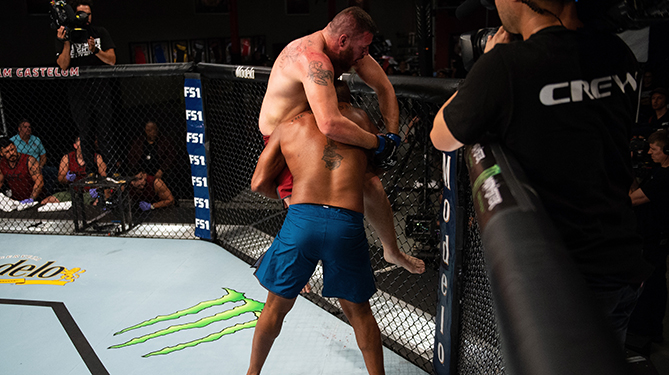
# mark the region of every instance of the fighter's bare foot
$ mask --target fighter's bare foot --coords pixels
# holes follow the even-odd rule
[[[395,253],[388,252],[384,252],[384,259],[388,262],[404,268],[410,272],[414,274],[421,274],[425,272],[425,265],[423,260],[417,258],[404,253],[400,251],[393,252]]]

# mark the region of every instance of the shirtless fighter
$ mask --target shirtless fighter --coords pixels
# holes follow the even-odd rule
[[[293,41],[282,51],[272,69],[259,117],[259,127],[266,141],[280,123],[288,121],[307,109],[312,109],[319,130],[326,136],[335,141],[368,149],[376,149],[375,160],[382,165],[392,165],[396,148],[400,144],[399,129],[399,110],[394,90],[383,70],[367,52],[377,28],[370,16],[359,7],[350,7],[339,13],[324,29]],[[339,112],[333,81],[352,68],[377,94],[380,107],[389,134],[376,135],[363,130]],[[378,234],[384,249],[384,260],[403,267],[413,273],[423,273],[424,265],[422,261],[401,252],[397,246],[392,210],[380,180],[374,173],[365,174],[364,189],[364,213]],[[292,180],[288,171],[278,176],[280,198],[284,199],[290,196]]]
[[[291,309],[300,290],[310,278],[320,259],[323,263],[323,296],[338,298],[345,314],[353,327],[358,345],[362,353],[369,374],[384,374],[383,355],[379,328],[371,311],[369,299],[376,291],[363,222],[363,195],[364,177],[371,169],[365,149],[336,142],[324,136],[318,129],[313,111],[306,111],[277,127],[259,159],[252,180],[252,189],[270,198],[278,199],[276,177],[287,164],[294,175],[294,189],[287,216],[280,232],[261,261],[255,274],[259,281],[268,291],[267,301],[255,329],[250,364],[247,374],[259,374],[275,339],[279,335],[284,318]],[[339,108],[343,114],[369,132],[375,131],[365,112],[351,107],[348,103],[340,102]]]

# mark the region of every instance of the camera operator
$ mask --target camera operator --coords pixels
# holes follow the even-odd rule
[[[85,12],[88,16],[88,20],[85,27],[77,33],[67,30],[65,26],[60,26],[57,31],[56,49],[58,66],[62,69],[66,69],[72,66],[115,65],[116,61],[116,57],[114,49],[115,45],[107,30],[103,27],[91,26],[92,15],[91,11],[92,5],[92,0],[77,0],[72,3],[72,7],[78,12]]]
[[[643,244],[644,256],[655,268],[652,274],[645,283],[643,292],[639,299],[631,318],[629,328],[630,334],[646,337],[655,342],[663,342],[663,321],[666,309],[667,299],[667,257],[669,253],[669,193],[669,139],[667,130],[660,130],[650,135],[648,141],[650,145],[649,154],[658,167],[654,169],[650,178],[641,184],[640,188],[631,190],[630,196],[633,205],[637,206],[638,227],[643,238]]]
[[[87,80],[73,80],[68,83],[68,98],[73,120],[78,126],[82,152],[88,174],[98,175],[95,156],[96,148],[96,141],[103,159],[109,167],[108,174],[113,175],[118,172],[116,167],[119,156],[113,146],[111,136],[114,130],[113,123],[113,88],[111,79]],[[62,51],[58,57],[57,63],[63,70],[69,66],[114,65],[116,61],[113,42],[106,29],[90,25],[92,0],[77,0],[72,2],[72,6],[76,11],[78,16],[82,16],[81,12],[85,13],[88,17],[85,25],[80,28],[67,27],[72,30],[65,34],[65,29],[62,25],[58,30],[56,45],[58,51]],[[67,35],[71,40],[61,40]]]
[[[575,13],[573,0],[495,0],[496,7],[503,25],[487,42],[484,53],[472,68],[459,90],[440,108],[430,136],[436,148],[450,152],[466,144],[474,144],[487,135],[496,140],[519,162],[571,256],[589,286],[622,346],[625,340],[628,321],[644,280],[650,275],[652,268],[642,257],[642,245],[635,229],[635,219],[628,195],[633,178],[629,150],[630,128],[634,120],[638,93],[637,62],[631,51],[617,36],[585,29],[573,30],[579,23]],[[511,42],[511,33],[522,35],[522,41]]]

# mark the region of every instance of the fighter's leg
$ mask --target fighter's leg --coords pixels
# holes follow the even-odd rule
[[[279,296],[269,291],[267,300],[256,325],[252,345],[252,351],[250,361],[250,365],[246,375],[255,374],[259,374],[272,346],[274,341],[279,334],[286,314],[290,311],[296,299],[287,299]]]
[[[425,272],[425,266],[423,261],[400,251],[398,247],[395,229],[392,209],[380,179],[374,173],[367,173],[364,188],[364,211],[365,216],[375,230],[381,241],[384,252],[384,259],[388,262],[402,267],[415,274],[419,274]]]
[[[354,330],[356,339],[358,346],[362,353],[369,375],[381,374],[385,374],[383,363],[383,353],[380,332],[378,325],[372,313],[370,305],[368,301],[363,303],[354,303],[340,298],[339,301],[344,312]]]

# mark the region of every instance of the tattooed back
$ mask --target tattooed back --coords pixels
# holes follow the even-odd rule
[[[284,123],[277,127],[272,137],[278,136],[281,150],[288,166],[293,175],[293,191],[290,204],[302,203],[324,204],[346,208],[359,212],[363,212],[363,184],[369,165],[367,152],[359,147],[352,146],[333,141],[322,134],[317,127],[313,112],[305,111],[288,122]],[[345,103],[339,103],[339,107],[343,114],[369,132],[371,124],[364,111],[354,108]]]

